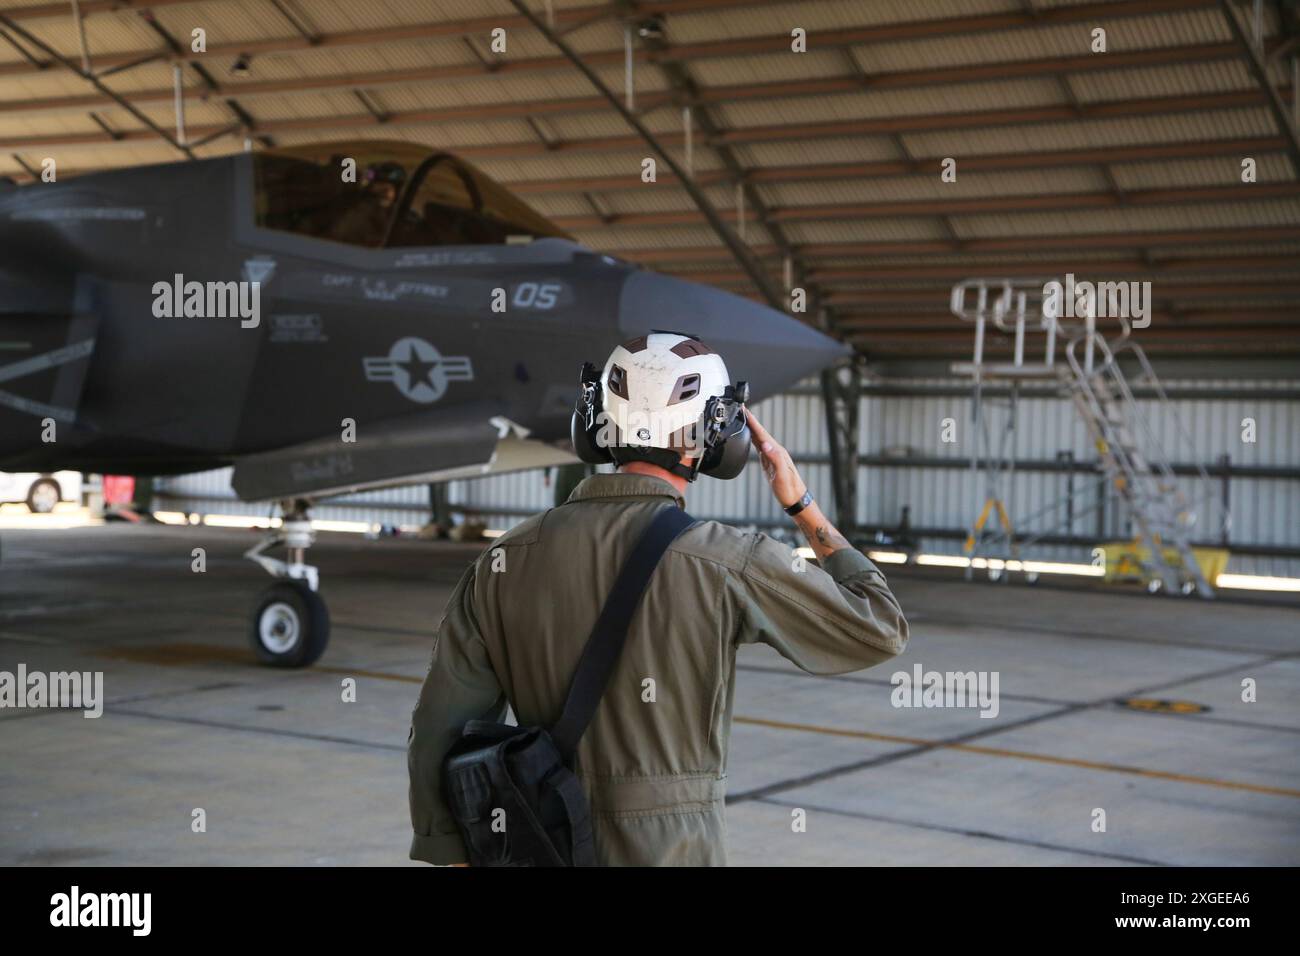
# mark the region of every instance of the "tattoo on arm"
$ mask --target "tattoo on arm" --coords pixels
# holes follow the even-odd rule
[[[818,552],[819,556],[824,557],[839,550],[850,547],[850,543],[829,524],[819,524],[814,531],[815,543],[814,550]]]
[[[794,521],[803,533],[809,545],[820,560],[838,551],[852,547],[821,511],[815,502],[795,516]]]

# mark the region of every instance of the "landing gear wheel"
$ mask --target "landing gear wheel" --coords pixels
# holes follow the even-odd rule
[[[27,506],[30,512],[40,514],[50,513],[54,510],[61,498],[61,490],[58,484],[52,479],[39,479],[30,488],[26,500]]]
[[[306,584],[299,581],[280,581],[270,586],[260,595],[253,612],[250,635],[251,643],[260,662],[274,667],[297,668],[309,666],[322,656],[328,642],[330,623],[328,610],[322,598]]]

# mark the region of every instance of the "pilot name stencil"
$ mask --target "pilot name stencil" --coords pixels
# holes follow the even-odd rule
[[[346,274],[331,273],[321,276],[321,285],[328,289],[345,289],[359,293],[361,297],[370,301],[395,302],[410,299],[447,299],[449,292],[448,286],[431,283],[401,280],[390,283],[382,277],[376,278]]]
[[[408,399],[423,404],[433,403],[443,396],[450,382],[474,380],[469,356],[444,357],[431,343],[417,337],[405,337],[394,343],[386,356],[364,358],[363,363],[366,379],[372,382],[391,382]]]

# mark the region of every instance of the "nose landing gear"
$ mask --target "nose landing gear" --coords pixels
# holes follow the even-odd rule
[[[282,525],[245,554],[278,580],[263,591],[255,602],[251,621],[250,642],[260,662],[275,667],[297,668],[311,665],[322,655],[328,643],[330,624],[328,609],[317,591],[319,582],[318,569],[303,562],[304,553],[315,540],[308,513],[310,502],[302,499],[282,503],[283,516]],[[288,561],[268,557],[264,552],[282,543],[286,548]]]

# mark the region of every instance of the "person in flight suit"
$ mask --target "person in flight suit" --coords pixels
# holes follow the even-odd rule
[[[743,531],[715,521],[698,522],[676,538],[649,581],[610,683],[579,746],[574,767],[591,804],[596,856],[603,865],[722,865],[726,863],[724,792],[738,647],[766,643],[802,670],[823,676],[851,672],[885,662],[905,650],[909,626],[882,573],[838,532],[810,495],[788,451],[744,408],[750,439],[779,505],[791,514],[821,566],[796,560],[790,548],[761,533]],[[584,644],[626,556],[659,508],[683,506],[695,462],[682,437],[730,383],[722,358],[691,336],[655,332],[615,348],[600,378],[610,421],[651,421],[650,428],[606,430],[608,448],[618,471],[586,477],[563,504],[524,521],[498,539],[464,574],[452,593],[435,639],[431,664],[412,717],[408,754],[413,859],[444,865],[464,863],[467,851],[441,794],[441,761],[470,719],[501,720],[508,703],[522,726],[551,725],[558,717]],[[645,700],[646,679],[654,680],[653,702]]]

